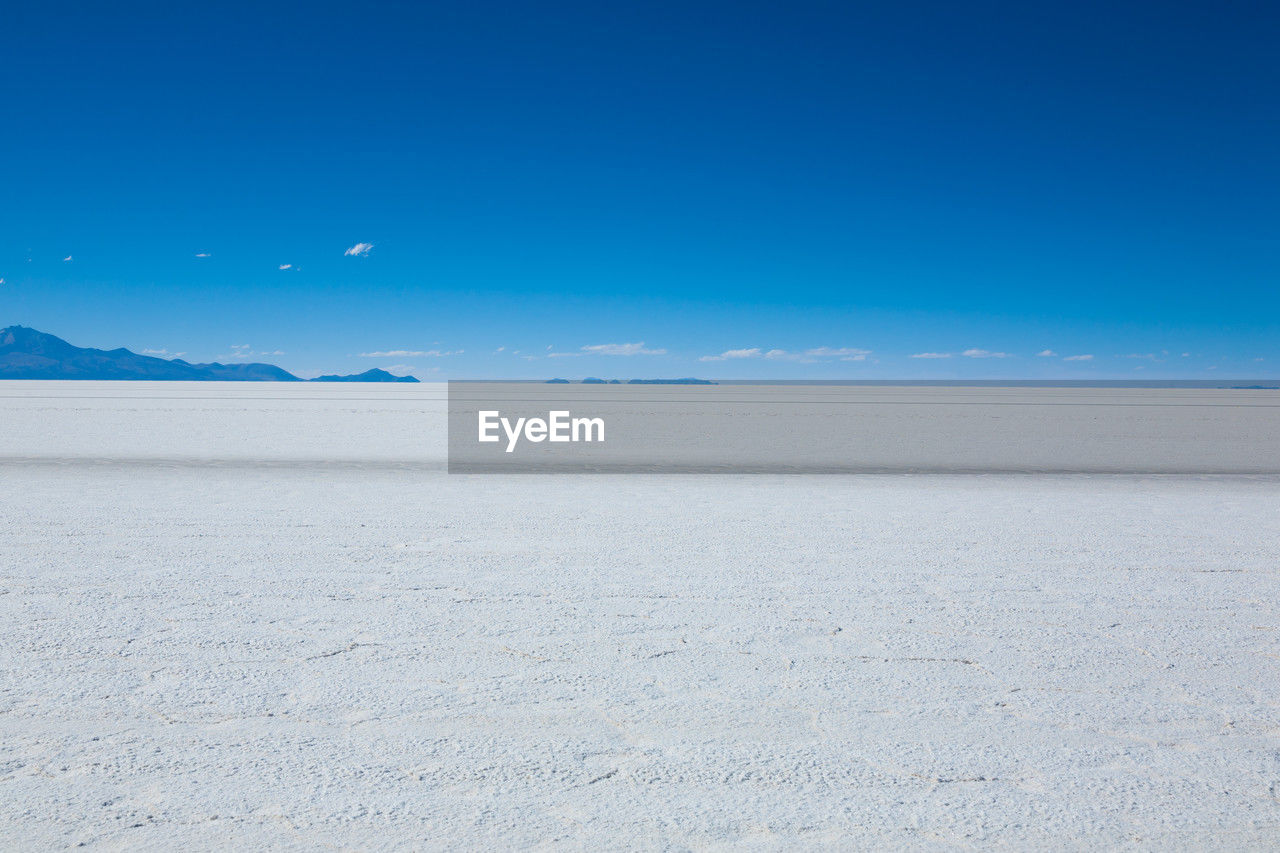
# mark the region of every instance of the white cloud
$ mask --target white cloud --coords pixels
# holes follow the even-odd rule
[[[435,349],[424,351],[398,350],[376,351],[359,353],[358,357],[369,358],[398,358],[421,357],[444,357],[463,353],[465,350],[446,351]]]
[[[910,358],[925,359],[943,359],[952,357],[952,353],[926,352],[909,355]]]
[[[963,356],[971,358],[1002,358],[1009,357],[1009,353],[1000,352],[996,352],[975,348],[971,348],[962,352]]]
[[[817,347],[805,351],[804,355],[816,358],[838,358],[845,361],[863,361],[871,354],[871,350],[844,347],[840,348],[822,347]]]
[[[294,266],[291,264],[282,264],[278,266],[278,269],[282,271],[291,269]]]
[[[241,345],[230,345],[231,353],[217,356],[216,359],[247,359],[253,357],[265,357],[285,355],[285,352],[281,350],[275,350],[256,352],[252,350],[251,346],[247,344]],[[182,355],[182,353],[174,353],[174,357]]]
[[[0,285],[3,285],[5,280],[2,278],[0,278]]]
[[[1091,354],[1078,354],[1080,355],[1075,355],[1064,357],[1063,361],[1091,361],[1095,357]]]
[[[1037,357],[1054,357],[1058,354],[1048,348],[1042,351],[1037,353]]]
[[[666,354],[666,349],[646,349],[643,341],[635,343],[590,345],[581,347],[582,351],[587,354],[631,356],[629,355],[661,355]]]
[[[197,258],[207,258],[211,257],[211,254],[206,252],[196,253],[195,256]]]
[[[67,256],[63,258],[64,263],[65,262],[71,262],[74,258],[70,255]]]
[[[344,256],[353,257],[367,257],[374,246],[370,243],[359,242],[344,251]]]
[[[821,359],[839,359],[845,361],[862,361],[871,354],[871,350],[847,347],[835,348],[826,346],[813,348],[798,352],[777,348],[767,350],[757,347],[728,350],[718,355],[701,356],[699,360],[705,362],[714,362],[735,359],[748,359],[761,358],[777,361],[795,361],[805,363],[812,363]]]
[[[730,359],[759,358],[762,354],[761,348],[752,348],[738,349],[725,351],[718,355],[710,355],[701,357],[699,361],[721,361]]]
[[[169,352],[166,348],[157,349],[145,348],[141,350],[141,354],[159,357],[172,358],[178,358],[185,354],[185,352]]]
[[[505,346],[500,346],[493,352],[497,353],[501,353],[505,350]]]
[[[388,372],[400,376],[408,375],[418,369],[415,366],[403,364],[397,364],[383,368]]]

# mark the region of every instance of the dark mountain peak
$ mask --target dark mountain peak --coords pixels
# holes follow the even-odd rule
[[[106,350],[77,347],[58,337],[27,327],[16,325],[0,329],[0,379],[160,380],[219,381],[301,381],[298,377],[277,366],[263,363],[218,363],[196,364],[179,359],[168,360],[134,353],[125,348]],[[321,377],[319,381],[386,382],[418,382],[414,377],[398,377],[376,368],[359,375]]]
[[[53,335],[41,332],[32,328],[19,325],[14,325],[0,330],[0,349],[20,348],[29,351],[62,350],[75,349],[64,340]]]
[[[379,368],[373,368],[360,374],[346,375],[326,375],[315,378],[309,381],[324,382],[410,382],[415,383],[420,381],[412,376],[399,377]]]

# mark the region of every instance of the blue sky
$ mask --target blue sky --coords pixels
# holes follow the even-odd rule
[[[252,4],[9,4],[1,37],[4,130],[0,131],[0,324],[29,324],[82,345],[182,353],[189,360],[265,360],[305,375],[391,366],[429,377],[661,376],[865,378],[1252,377],[1280,375],[1280,61],[1280,10],[1265,4],[741,2]]]

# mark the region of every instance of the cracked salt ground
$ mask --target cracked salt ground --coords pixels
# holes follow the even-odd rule
[[[1279,481],[1263,478],[985,476],[739,477],[449,477],[436,468],[183,463],[178,436],[159,435],[165,463],[118,453],[114,461],[0,462],[0,615],[0,835],[6,848],[398,848],[537,845],[660,848],[833,846],[1273,849],[1280,841]],[[246,434],[288,415],[253,400],[228,417]]]

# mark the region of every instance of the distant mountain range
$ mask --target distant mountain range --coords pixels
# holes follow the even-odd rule
[[[263,363],[190,363],[180,359],[163,359],[134,353],[126,349],[103,350],[77,347],[55,336],[22,326],[11,326],[0,330],[0,379],[22,379],[244,381],[419,382],[412,376],[399,377],[377,368],[355,375],[330,375],[304,380],[279,367]]]

